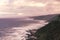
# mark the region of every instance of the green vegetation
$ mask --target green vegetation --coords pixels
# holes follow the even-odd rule
[[[37,40],[60,40],[60,15],[59,15],[55,17],[54,20],[50,22],[50,23],[39,29],[37,31],[35,34],[35,35],[37,38]]]

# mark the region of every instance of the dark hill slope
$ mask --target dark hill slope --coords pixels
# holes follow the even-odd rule
[[[37,31],[35,34],[35,35],[37,38],[37,40],[60,40],[60,15],[59,15],[54,18],[56,19],[50,22],[50,23],[39,29]]]

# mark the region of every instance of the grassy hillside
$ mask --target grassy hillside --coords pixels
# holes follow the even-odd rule
[[[35,40],[60,40],[60,15],[59,15],[55,17],[53,21],[50,22],[50,23],[39,29],[37,31],[35,34],[35,36],[38,38]]]

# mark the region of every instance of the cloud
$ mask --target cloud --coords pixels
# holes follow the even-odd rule
[[[0,5],[7,5],[8,4],[8,0],[0,0]]]

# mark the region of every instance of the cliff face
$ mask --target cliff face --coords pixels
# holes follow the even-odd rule
[[[39,29],[37,31],[35,34],[35,35],[37,38],[37,40],[60,40],[60,15],[54,18],[56,19],[50,22],[50,23]]]

